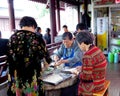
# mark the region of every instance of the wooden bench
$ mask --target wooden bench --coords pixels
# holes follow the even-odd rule
[[[57,49],[59,49],[60,45],[59,45],[49,48],[48,49],[49,54],[52,55],[53,55],[54,51]]]
[[[93,96],[108,96],[108,90],[110,83],[110,81],[106,80],[105,83],[105,89],[99,92],[93,93]]]
[[[63,42],[59,42],[57,43],[47,44],[47,46],[46,46],[50,55],[53,55],[54,51],[55,50],[59,48],[62,43]]]
[[[0,57],[0,96],[7,96],[7,92],[8,80],[8,69],[7,60],[7,56],[5,55],[1,56]]]
[[[62,44],[62,42],[59,42],[55,43],[47,44],[46,47],[49,48],[60,45]]]

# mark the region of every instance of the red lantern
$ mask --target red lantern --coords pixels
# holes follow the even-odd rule
[[[115,3],[120,3],[120,0],[115,0]]]

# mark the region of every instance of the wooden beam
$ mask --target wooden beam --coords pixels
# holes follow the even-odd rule
[[[9,17],[10,27],[10,31],[14,31],[12,30],[15,29],[15,21],[14,8],[13,0],[8,0],[9,12]]]
[[[80,6],[78,4],[77,8],[78,16],[78,23],[80,23]]]
[[[46,4],[47,2],[47,0],[28,0],[30,1],[39,2],[37,3],[42,3]]]
[[[83,2],[81,2],[78,0],[79,1],[71,0],[59,0],[69,4],[75,5],[79,6],[77,5],[83,4]]]
[[[57,34],[60,30],[61,25],[60,22],[61,24],[60,19],[60,7],[59,0],[56,0],[57,4],[56,3],[57,7]]]
[[[51,43],[54,43],[54,38],[57,34],[56,27],[56,18],[55,5],[55,0],[50,0],[50,16],[51,30]]]

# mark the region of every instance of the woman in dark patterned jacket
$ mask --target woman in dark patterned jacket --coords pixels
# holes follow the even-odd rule
[[[44,96],[43,91],[42,85],[42,81],[39,79],[41,70],[41,60],[45,59],[49,65],[50,61],[51,63],[51,59],[46,48],[44,40],[40,37],[34,33],[37,26],[37,24],[34,18],[26,16],[21,19],[20,24],[21,30],[19,30],[13,34],[9,40],[8,46],[9,46],[8,60],[9,64],[9,71],[10,75],[9,82],[8,96]]]

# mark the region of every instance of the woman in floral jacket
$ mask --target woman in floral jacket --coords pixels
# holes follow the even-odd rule
[[[26,16],[21,19],[20,24],[21,30],[19,30],[12,35],[9,40],[8,47],[9,45],[8,59],[9,67],[9,71],[10,75],[8,79],[9,79],[9,83],[8,96],[44,96],[43,91],[42,85],[42,81],[39,79],[41,70],[41,60],[45,59],[47,61],[48,65],[51,61],[50,57],[47,50],[45,46],[45,43],[43,39],[34,33],[37,26],[37,24],[34,18]]]

